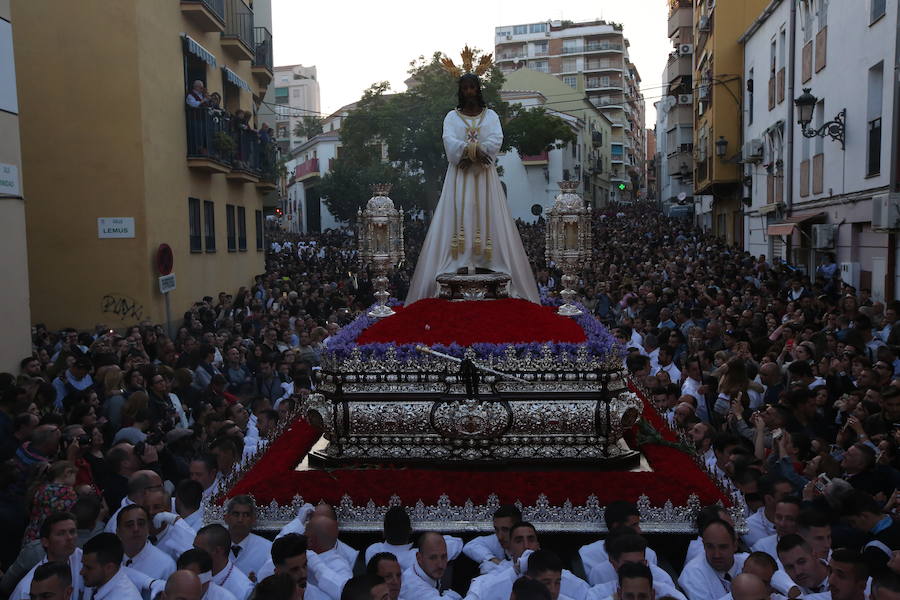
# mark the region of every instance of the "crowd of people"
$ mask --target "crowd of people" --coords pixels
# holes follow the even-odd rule
[[[595,213],[594,259],[581,275],[579,302],[612,330],[625,355],[624,367],[716,478],[747,505],[746,528],[735,529],[732,513],[713,505],[702,509],[684,561],[664,543],[657,554],[641,531],[639,510],[626,498],[605,507],[607,534],[566,556],[540,545],[549,532],[524,521],[516,506],[502,506],[493,517],[494,533],[465,540],[437,532],[415,532],[404,509],[388,510],[381,542],[351,548],[330,505],[307,506],[281,531],[254,533],[258,510],[252,496],[236,496],[225,502],[223,523],[204,523],[203,500],[217,495],[245,459],[265,449],[277,427],[295,416],[298,403],[316,387],[315,374],[330,337],[373,303],[373,276],[359,265],[352,230],[334,230],[312,236],[272,236],[265,270],[251,286],[194,303],[174,336],[151,322],[116,331],[100,324],[92,331],[33,329],[34,353],[22,360],[20,374],[0,374],[0,520],[8,543],[0,545],[0,594],[15,598],[287,599],[376,600],[467,599],[763,600],[784,597],[814,600],[900,600],[900,524],[896,521],[900,428],[900,303],[882,303],[843,282],[830,255],[811,277],[785,262],[752,256],[680,221],[667,219],[644,205]],[[543,258],[544,223],[518,225],[543,293],[555,292],[560,273]],[[413,220],[406,225],[406,256],[416,258],[427,227]],[[410,261],[391,273],[392,295],[403,298],[415,265]]]

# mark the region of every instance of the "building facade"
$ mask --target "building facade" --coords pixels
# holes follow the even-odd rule
[[[746,167],[753,184],[751,211],[746,224],[754,252],[782,258],[811,275],[826,254],[834,252],[845,282],[870,291],[874,299],[896,299],[900,290],[897,279],[898,248],[895,231],[900,228],[900,197],[896,194],[898,145],[896,76],[900,16],[897,0],[841,3],[818,0],[802,0],[794,4],[774,1],[744,36],[745,64],[759,84],[753,100],[753,123],[746,126],[746,135],[754,147],[747,149]],[[805,113],[796,102],[808,102],[810,121],[803,127],[797,123]]]
[[[744,88],[743,65],[743,48],[738,40],[767,5],[769,0],[746,0],[742,2],[715,2],[711,0],[696,0],[693,10],[693,91],[692,103],[694,115],[693,147],[694,159],[694,195],[695,211],[702,223],[708,223],[713,233],[732,244],[743,245],[743,188],[741,162],[743,109],[741,92]]]
[[[612,125],[607,116],[583,95],[579,98],[574,96],[570,87],[554,76],[525,68],[507,74],[501,93],[502,100],[527,107],[543,107],[550,114],[565,120],[577,135],[577,141],[560,149],[553,149],[535,156],[523,156],[515,151],[506,152],[498,158],[498,165],[502,167],[501,179],[506,191],[508,204],[513,217],[528,222],[533,222],[550,206],[559,191],[558,182],[564,180],[582,181],[581,196],[597,208],[609,203],[610,193]],[[580,80],[578,89],[584,90]]]
[[[276,138],[283,155],[308,140],[308,136],[296,135],[295,130],[305,117],[320,118],[320,92],[316,66],[289,65],[274,67],[274,104]]]
[[[42,75],[19,80],[20,123],[22,134],[22,166],[30,181],[26,206],[32,318],[53,327],[93,328],[97,323],[118,328],[146,320],[165,323],[167,312],[176,320],[199,298],[252,283],[253,276],[264,271],[262,194],[274,187],[274,160],[253,130],[237,123],[237,110],[254,113],[272,78],[271,25],[255,20],[253,6],[240,0],[183,0],[178,3],[87,0],[75,3],[40,0],[12,0],[17,71]],[[186,93],[198,79],[209,92],[221,94],[221,110],[195,109],[186,105]],[[170,247],[176,288],[164,296],[159,278],[168,261],[162,243]],[[60,60],[58,48],[71,48],[74,60]]]
[[[554,75],[570,87],[577,89],[581,79],[588,99],[606,115],[613,127],[610,149],[612,158],[610,201],[629,201],[639,197],[647,184],[643,180],[646,156],[645,151],[644,99],[640,91],[640,75],[629,59],[627,41],[620,24],[597,21],[574,23],[567,21],[548,21],[535,23],[495,27],[495,62],[507,76],[518,69],[525,68]]]
[[[19,103],[17,92],[13,42],[13,23],[9,0],[0,0],[0,269],[4,274],[4,292],[0,297],[0,328],[3,332],[0,342],[0,372],[18,373],[19,361],[31,353],[31,319],[29,306],[28,269],[28,253],[26,239],[24,168],[22,168],[19,126]]]

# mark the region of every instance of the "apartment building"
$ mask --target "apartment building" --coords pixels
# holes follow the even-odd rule
[[[294,134],[298,124],[303,122],[304,117],[320,117],[320,90],[316,66],[287,65],[285,66],[276,66],[274,70],[274,107],[270,107],[275,115],[276,138],[283,155],[308,140],[308,136]]]
[[[552,21],[495,27],[495,62],[505,74],[524,68],[555,75],[574,90],[582,89],[589,100],[604,113],[612,125],[610,152],[612,157],[610,200],[615,202],[632,200],[639,197],[646,184],[643,180],[646,156],[644,100],[640,90],[640,75],[628,55],[629,43],[620,24],[603,21],[580,22]]]
[[[118,329],[144,320],[159,322],[180,318],[195,300],[222,290],[234,291],[264,270],[263,194],[274,188],[275,158],[253,130],[235,123],[238,109],[254,115],[272,79],[272,26],[258,17],[271,14],[266,0],[181,0],[177,2],[12,0],[16,72],[41,74],[18,80],[23,174],[29,179],[26,211],[32,319],[52,327],[92,328],[101,323]],[[221,97],[221,111],[187,107],[186,93],[197,79]],[[160,279],[168,270],[178,278]]]

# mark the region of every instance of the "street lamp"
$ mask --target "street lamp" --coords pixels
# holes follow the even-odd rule
[[[803,94],[793,101],[798,111],[798,117],[797,121],[800,126],[802,134],[807,138],[822,137],[826,135],[839,142],[843,151],[845,147],[844,141],[846,109],[842,109],[833,120],[825,123],[817,129],[809,128],[818,99],[811,92],[811,88],[803,88]]]
[[[725,136],[720,136],[718,140],[715,143],[715,149],[717,157],[721,159],[725,158],[727,151],[728,141],[723,137]]]

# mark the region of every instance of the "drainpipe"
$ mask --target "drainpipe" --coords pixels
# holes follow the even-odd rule
[[[892,82],[894,89],[893,97],[891,139],[890,150],[890,174],[889,193],[900,192],[900,143],[900,6],[896,6],[897,17],[894,58],[894,70]],[[885,302],[895,299],[897,291],[895,288],[896,252],[897,235],[889,232],[887,248],[887,280],[885,284]]]
[[[785,165],[787,165],[785,181],[786,186],[785,195],[786,213],[790,213],[792,208],[794,153],[794,134],[795,130],[794,115],[795,82],[796,40],[797,2],[791,0],[790,5],[789,30],[788,85],[788,122],[786,126],[787,132],[786,155]]]

